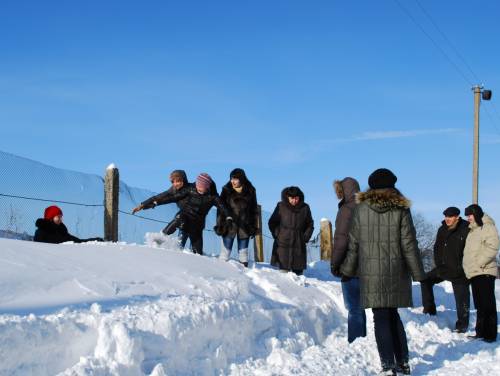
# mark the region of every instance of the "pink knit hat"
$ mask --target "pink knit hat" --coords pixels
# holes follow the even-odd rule
[[[207,190],[209,189],[212,183],[212,180],[210,176],[206,173],[203,173],[199,174],[196,180],[196,185],[197,187],[202,189]]]

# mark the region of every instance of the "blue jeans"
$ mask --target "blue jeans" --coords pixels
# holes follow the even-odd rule
[[[237,243],[239,255],[239,261],[243,263],[244,262],[248,262],[248,254],[249,238],[241,239],[238,237]],[[236,237],[231,237],[227,236],[223,238],[223,244],[224,246],[221,252],[219,257],[225,261],[229,260],[235,238]]]
[[[365,310],[361,307],[360,300],[360,287],[359,278],[352,278],[349,280],[341,283],[345,307],[348,311],[348,342],[351,343],[357,338],[366,336],[366,317]]]

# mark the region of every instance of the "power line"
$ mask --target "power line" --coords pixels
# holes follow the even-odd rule
[[[449,56],[441,47],[429,33],[425,30],[411,13],[403,6],[399,0],[394,0],[401,9],[412,21],[421,31],[433,44],[441,53],[445,58],[454,68],[467,83],[472,86],[475,84],[471,81],[470,81],[460,68]]]
[[[472,69],[463,56],[447,36],[437,24],[426,9],[423,7],[419,0],[415,0],[415,1],[421,10],[426,16],[440,34],[449,45],[458,57],[467,68],[476,81],[476,82],[480,83],[481,81]]]

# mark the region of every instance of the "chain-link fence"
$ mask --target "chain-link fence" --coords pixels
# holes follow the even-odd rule
[[[104,180],[100,176],[55,168],[47,165],[0,151],[0,237],[30,240],[36,230],[35,223],[37,218],[41,218],[46,207],[52,205],[60,206],[64,214],[64,221],[70,233],[80,238],[103,237],[104,217]],[[143,244],[146,232],[160,232],[173,217],[177,211],[177,207],[173,204],[159,206],[152,210],[142,211],[135,215],[131,215],[132,209],[140,203],[155,194],[154,192],[129,186],[120,180],[119,209],[119,241],[130,243]],[[222,246],[221,238],[214,233],[212,229],[215,224],[215,209],[207,216],[204,234],[204,253],[210,255],[218,255]],[[262,212],[264,259],[268,263],[271,257],[273,240],[267,226],[270,213]],[[308,261],[319,261],[319,246],[317,238],[308,244]],[[250,259],[254,260],[254,242],[251,240],[249,250]],[[232,257],[238,258],[237,250],[233,250]]]

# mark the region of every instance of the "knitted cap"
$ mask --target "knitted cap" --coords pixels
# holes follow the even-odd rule
[[[212,180],[210,176],[206,173],[200,173],[196,179],[196,186],[199,188],[206,190],[208,190],[212,184]]]
[[[55,206],[50,206],[46,208],[44,212],[44,219],[48,220],[52,220],[54,217],[63,215],[62,211],[59,207]]]

